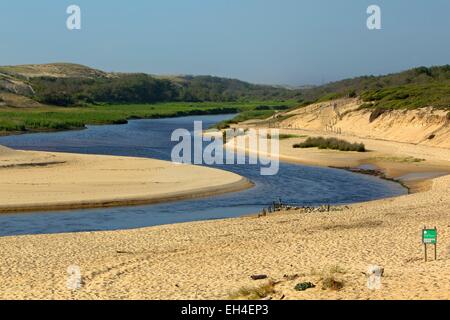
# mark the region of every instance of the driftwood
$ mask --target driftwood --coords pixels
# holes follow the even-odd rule
[[[266,279],[269,277],[266,275],[252,275],[250,278],[253,280],[261,280]]]
[[[272,213],[280,212],[285,211],[296,211],[299,213],[322,213],[327,212],[342,211],[349,208],[348,206],[331,206],[330,204],[319,206],[313,207],[315,206],[303,206],[303,207],[284,204],[280,198],[279,202],[274,202],[267,208],[263,208],[261,213],[258,214],[258,218],[265,217]]]
[[[292,281],[297,279],[298,277],[299,279],[299,275],[297,274],[293,274],[295,275],[284,275],[283,278],[288,281]]]

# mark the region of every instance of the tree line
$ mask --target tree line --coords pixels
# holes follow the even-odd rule
[[[242,81],[208,76],[190,76],[180,77],[175,80],[158,78],[145,74],[122,74],[114,77],[94,78],[72,78],[38,77],[31,78],[30,82],[35,92],[34,99],[45,104],[60,106],[70,106],[87,104],[106,103],[110,104],[119,103],[144,103],[167,102],[220,102],[257,101],[281,101],[295,99],[301,100],[301,92],[269,86],[250,84]]]

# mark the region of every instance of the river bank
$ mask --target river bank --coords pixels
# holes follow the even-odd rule
[[[274,176],[261,176],[259,165],[238,165],[214,166],[215,169],[230,171],[253,182],[255,187],[247,190],[203,198],[192,199],[158,204],[58,211],[43,211],[26,213],[4,214],[0,215],[0,236],[122,230],[178,223],[237,217],[256,213],[281,198],[283,202],[297,206],[313,206],[325,204],[348,204],[396,196],[405,194],[405,189],[396,183],[386,181],[373,177],[350,173],[340,170],[293,164],[281,162],[278,174]],[[229,114],[217,116],[203,116],[150,120],[135,120],[123,125],[90,126],[85,130],[12,136],[0,138],[0,143],[13,149],[59,153],[102,155],[156,159],[170,162],[172,150],[178,142],[171,142],[170,137],[174,130],[181,128],[191,130],[195,121],[203,121],[205,128],[230,118]],[[36,189],[41,195],[46,189],[37,185]],[[63,181],[67,184],[73,174]]]
[[[105,232],[72,233],[52,235],[16,236],[0,238],[0,247],[3,262],[0,266],[0,297],[6,299],[213,299],[246,298],[243,293],[257,290],[269,280],[251,280],[250,275],[263,274],[273,281],[268,297],[274,299],[448,299],[450,290],[449,277],[450,256],[447,248],[450,241],[448,213],[450,209],[450,175],[428,180],[430,186],[410,195],[338,207],[329,212],[306,213],[301,211],[282,212],[262,217],[250,216],[232,219],[185,223],[130,230]],[[355,166],[367,163],[370,155],[384,156],[377,164],[390,163],[384,168],[388,174],[405,175],[412,167],[422,172],[429,163],[444,165],[446,154],[434,148],[428,149],[412,145],[381,141],[364,141],[373,153],[363,154],[311,151],[298,153],[299,161],[327,165]],[[421,230],[424,226],[437,227],[439,234],[438,260],[424,263]],[[385,269],[381,290],[368,289],[366,272],[370,265],[381,265]],[[80,289],[72,291],[67,286],[68,266],[76,266],[80,268],[82,284]],[[322,289],[329,274],[343,286],[340,290]],[[315,283],[316,287],[303,292],[294,291],[295,284],[306,281]],[[408,157],[422,157],[425,161],[407,161]],[[292,141],[282,140],[282,153],[292,149],[283,149],[283,144],[291,145]]]
[[[251,281],[250,275],[264,274],[276,282],[270,297],[276,299],[447,299],[450,291],[449,276],[450,257],[447,248],[450,238],[448,231],[450,203],[450,176],[435,179],[429,191],[401,197],[342,207],[340,211],[307,214],[288,211],[261,218],[251,217],[171,225],[124,231],[9,237],[0,238],[0,248],[3,262],[0,266],[0,297],[6,299],[227,299],[246,288],[258,288],[268,280]],[[437,227],[439,232],[438,260],[424,263],[420,232],[423,225]],[[382,265],[385,269],[381,290],[370,290],[367,286],[367,279],[364,274],[370,265]],[[67,268],[74,265],[80,268],[83,286],[78,290],[72,291],[66,285],[68,277]],[[322,290],[323,275],[332,272],[335,279],[343,283],[342,290]],[[310,280],[317,287],[300,293],[294,290],[295,284]]]
[[[213,299],[246,298],[242,293],[254,290],[266,284],[268,280],[251,280],[250,275],[263,274],[274,281],[270,299],[449,299],[450,287],[448,283],[450,258],[446,247],[450,241],[448,212],[450,208],[450,176],[429,180],[430,187],[410,195],[336,207],[329,212],[306,213],[301,211],[280,212],[263,217],[249,216],[231,219],[173,224],[130,230],[1,237],[0,244],[2,263],[0,267],[0,297],[6,299]],[[387,173],[414,174],[409,168],[419,168],[419,174],[430,163],[445,166],[446,154],[441,150],[383,141],[365,141],[371,151],[366,154],[340,153],[332,151],[302,150],[288,148],[292,143],[305,138],[281,140],[281,154],[312,165],[351,167],[367,164],[369,159],[374,157],[390,164],[385,169]],[[439,232],[438,260],[424,263],[420,232],[424,225],[437,227]],[[385,269],[381,290],[369,290],[365,273],[370,265],[382,265]],[[67,283],[74,266],[80,270],[82,286],[77,290],[71,290]],[[341,290],[322,290],[325,277],[329,273],[344,286]],[[295,285],[305,281],[313,282],[317,287],[300,293],[294,290]],[[408,157],[426,159],[417,162]],[[292,155],[287,152],[300,152]]]
[[[364,138],[343,134],[334,134],[316,130],[286,129],[280,129],[280,135],[289,135],[293,138],[279,140],[279,158],[283,161],[307,165],[339,168],[361,173],[368,173],[391,180],[398,181],[413,193],[429,190],[432,184],[432,179],[450,174],[450,149],[392,141]],[[316,137],[318,136],[342,139],[354,143],[364,143],[368,152],[344,152],[332,150],[322,150],[315,148],[302,149],[293,147],[293,145],[303,142],[309,137]],[[239,128],[246,129],[253,128],[258,130],[267,128],[256,125],[240,124]],[[246,146],[243,150],[247,153],[266,155],[272,154],[250,149]],[[239,149],[235,138],[227,142],[227,147]]]
[[[211,168],[175,164],[160,160],[123,157],[42,152],[20,151],[0,147],[0,213],[61,210],[146,204],[150,204],[209,196],[243,190],[251,187],[253,183],[236,174]]]

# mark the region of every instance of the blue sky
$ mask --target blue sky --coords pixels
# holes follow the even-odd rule
[[[159,74],[207,74],[237,78],[257,83],[289,84],[293,85],[314,84],[365,74],[380,74],[394,72],[421,65],[438,65],[450,63],[450,0],[444,0],[251,0],[57,0],[15,0],[0,2],[0,65],[57,62],[76,62],[109,71],[135,71]],[[66,8],[72,4],[80,5],[82,12],[82,31],[69,31],[66,27]],[[370,31],[366,28],[366,8],[372,4],[380,5],[382,12],[382,30]]]

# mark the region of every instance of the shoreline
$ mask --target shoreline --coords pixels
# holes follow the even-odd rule
[[[210,109],[202,109],[200,105],[198,109],[192,109],[183,113],[183,111],[176,111],[170,114],[156,114],[145,117],[130,115],[122,119],[112,120],[109,122],[99,123],[87,121],[82,127],[71,127],[59,129],[39,128],[41,129],[31,129],[23,131],[0,131],[0,137],[34,134],[47,133],[53,133],[75,131],[82,131],[88,129],[89,126],[103,126],[110,125],[114,126],[119,125],[127,125],[130,121],[149,120],[167,119],[194,116],[205,116],[228,115],[233,115],[238,114],[235,109],[231,110],[232,107],[213,107]],[[146,105],[153,107],[151,103]],[[217,109],[221,111],[221,113],[217,113]]]
[[[377,165],[376,162],[367,162],[366,165],[372,165],[376,167],[376,169],[362,170],[357,166],[344,166],[322,165],[285,156],[280,156],[280,160],[288,163],[305,165],[306,166],[312,166],[329,168],[347,171],[352,173],[372,176],[384,180],[396,183],[400,185],[407,190],[408,194],[428,191],[431,187],[431,182],[435,179],[443,176],[450,175],[450,167],[447,173],[436,176],[419,179],[412,181],[403,181],[398,179],[398,175],[390,175],[385,172],[394,168],[387,165],[382,167]],[[402,171],[403,175],[407,175],[411,174],[420,173],[427,169],[433,169],[430,174],[441,172],[443,172],[432,167],[423,167],[420,169],[412,169],[412,168]],[[251,152],[249,149],[245,151]]]
[[[325,167],[349,171],[358,174],[368,174],[383,179],[397,183],[401,185],[408,190],[408,193],[415,193],[428,191],[431,187],[432,182],[435,178],[450,175],[450,156],[446,162],[439,157],[433,160],[433,155],[427,159],[414,159],[414,154],[410,155],[408,151],[421,148],[421,146],[405,143],[383,140],[377,140],[341,135],[337,136],[329,133],[295,129],[280,129],[280,133],[285,133],[289,134],[298,133],[305,136],[301,138],[293,138],[280,140],[280,145],[279,160],[294,164],[300,164],[308,166]],[[362,153],[354,152],[346,152],[331,150],[318,150],[317,148],[305,149],[293,149],[291,145],[303,141],[306,137],[321,136],[339,138],[349,140],[355,142],[362,140],[366,143],[373,144],[377,147],[381,144],[389,144],[406,146],[406,152],[399,154],[387,152],[376,148],[372,148],[367,152]],[[235,139],[230,140],[225,147],[243,151],[247,154],[256,154],[262,156],[271,156],[269,152],[264,153],[246,148],[240,148],[235,145]],[[450,150],[434,147],[424,147],[424,149],[433,149],[446,152],[450,155]],[[415,175],[422,176],[414,179],[403,179],[406,177]],[[250,128],[255,127],[243,125],[238,128]],[[366,170],[360,168],[366,166],[374,167]],[[256,127],[256,129],[268,129],[266,128]]]
[[[239,181],[217,187],[208,187],[180,192],[169,193],[159,196],[120,198],[108,200],[109,199],[94,201],[86,201],[62,203],[34,204],[11,206],[4,206],[0,205],[0,214],[36,213],[43,212],[80,210],[89,209],[96,209],[120,207],[150,205],[154,204],[167,203],[184,200],[198,199],[242,191],[252,188],[254,185],[251,181],[244,177]]]
[[[332,168],[346,171],[358,174],[366,175],[375,177],[384,180],[392,182],[399,184],[404,188],[407,190],[407,194],[412,194],[412,188],[405,183],[399,180],[397,180],[393,178],[387,177],[381,170],[375,169],[363,169],[352,167],[335,167],[331,166],[328,168]]]
[[[448,222],[450,176],[434,179],[431,191],[345,206],[339,211],[308,214],[290,211],[273,214],[263,218],[249,217],[181,223],[129,230],[0,237],[0,249],[8,263],[0,264],[0,297],[7,299],[118,299],[171,299],[175,300],[196,299],[228,299],[242,288],[257,288],[267,281],[253,281],[250,276],[256,274],[265,274],[276,283],[271,299],[301,300],[318,299],[360,300],[375,299],[450,299],[449,269],[450,257],[441,249],[438,253],[438,261],[423,262],[423,254],[419,236],[423,224],[437,226],[442,244],[450,241],[450,234],[446,229]],[[385,267],[382,290],[367,289],[366,267],[374,264]],[[84,286],[74,292],[66,288],[67,266],[80,266]],[[321,290],[322,273],[335,269],[335,278],[344,283],[343,290]],[[295,284],[310,280],[318,287],[301,293],[294,290]],[[21,281],[9,281],[20,277]]]
[[[95,155],[25,151],[18,151],[1,147],[0,152],[0,175],[2,183],[0,183],[0,195],[2,199],[0,206],[0,214],[11,214],[18,213],[113,207],[152,204],[205,197],[241,191],[253,187],[253,183],[246,178],[227,171],[199,166],[177,165],[170,162],[152,159]],[[19,200],[17,194],[21,195]]]
[[[118,299],[162,299],[182,300],[191,299],[229,299],[246,288],[254,290],[266,284],[266,280],[256,281],[251,279],[252,275],[264,274],[275,283],[268,299],[305,300],[330,299],[334,300],[401,299],[450,299],[450,256],[442,245],[438,251],[438,261],[423,262],[423,246],[420,240],[420,232],[424,225],[438,227],[440,243],[449,243],[448,214],[450,207],[450,175],[429,179],[430,187],[408,195],[340,206],[335,211],[307,213],[293,210],[270,214],[264,217],[248,216],[227,219],[180,223],[126,230],[0,237],[0,247],[5,263],[0,265],[0,297],[6,299]],[[429,157],[423,162],[405,163],[389,157],[391,153],[378,151],[363,155],[312,150],[301,153],[302,161],[309,160],[309,165],[321,166],[344,165],[353,167],[367,163],[367,157],[377,156],[380,162],[372,161],[390,175],[402,177],[414,171],[422,173],[427,169],[434,171],[444,165]],[[381,265],[385,271],[380,290],[370,290],[367,286],[366,270],[373,265]],[[76,265],[80,267],[83,284],[80,289],[74,291],[67,288],[67,267]],[[324,278],[329,275],[344,284],[341,290],[322,289]],[[295,286],[302,282],[313,282],[317,287],[303,292],[295,291]],[[400,148],[396,144],[381,142],[394,153]],[[408,146],[419,155],[427,156],[420,147]],[[285,152],[290,151],[291,141],[283,141]]]
[[[254,184],[247,179],[242,177],[241,181],[235,182],[216,188],[203,188],[196,190],[171,193],[161,196],[128,197],[109,199],[103,199],[92,201],[88,201],[66,202],[38,204],[32,203],[24,205],[15,205],[11,206],[5,205],[0,205],[0,214],[11,213],[9,214],[18,213],[50,211],[63,211],[79,209],[87,209],[104,208],[126,206],[133,206],[159,203],[206,197],[234,192],[238,192],[252,187]],[[379,178],[398,183],[407,189],[408,193],[413,192],[425,191],[430,188],[432,178],[425,178],[420,180],[408,181],[403,181],[399,180],[393,175],[387,173],[386,167],[380,166],[375,162],[367,162],[366,160],[365,164],[373,165],[377,167],[374,172],[382,171],[382,175],[374,175]],[[281,154],[279,159],[285,162],[320,167],[326,167],[349,171],[353,173],[366,174],[363,172],[356,172],[352,170],[358,166],[335,166],[331,163],[326,164],[312,160],[298,159],[300,158]],[[414,174],[418,170],[405,170],[402,175]],[[246,149],[247,153],[252,151]],[[76,128],[75,130],[84,130]],[[450,169],[447,173],[450,174]]]
[[[347,152],[343,163],[338,164],[332,159],[319,159],[308,158],[309,150],[303,149],[303,158],[286,154],[286,146],[281,146],[279,159],[284,162],[309,166],[324,167],[348,171],[358,174],[366,174],[401,184],[410,193],[423,192],[430,189],[433,179],[450,173],[450,168],[434,167],[430,164],[416,168],[409,166],[400,169],[393,163],[382,163],[368,159],[361,160],[354,157],[355,152]],[[34,203],[9,205],[5,204],[0,205],[0,214],[7,214],[52,211],[63,211],[81,209],[88,209],[155,204],[190,199],[201,198],[245,190],[255,185],[244,176],[238,181],[214,187],[205,187],[177,192],[166,192],[165,194],[156,196],[152,195],[105,198],[94,200],[64,201],[55,201],[47,203]],[[32,166],[37,167],[51,165],[64,164],[65,162],[53,162],[40,163],[0,166],[1,169]],[[403,181],[398,177],[424,173],[424,170],[431,175],[427,177]],[[65,154],[75,156],[105,158],[109,156],[93,155]],[[335,155],[336,151],[325,150],[321,152],[328,157]],[[363,165],[369,165],[375,168],[364,171],[358,168]],[[226,148],[232,148],[234,139],[226,143]],[[256,152],[246,148],[244,150],[247,154]],[[14,151],[25,153],[39,153],[31,151]],[[299,139],[286,139],[293,142]],[[437,172],[441,173],[438,175],[432,175]],[[118,157],[124,159],[128,157]]]

